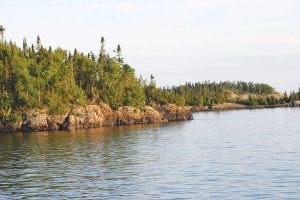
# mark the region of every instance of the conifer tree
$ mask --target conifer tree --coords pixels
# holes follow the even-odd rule
[[[4,35],[5,29],[1,24],[0,26],[0,30],[1,42],[4,42]]]
[[[116,52],[117,54],[117,60],[120,66],[123,62],[122,54],[122,50],[120,44],[119,45],[118,43]]]
[[[100,47],[99,62],[101,63],[103,60],[105,56],[105,38],[103,37],[102,36],[100,40],[101,44]]]

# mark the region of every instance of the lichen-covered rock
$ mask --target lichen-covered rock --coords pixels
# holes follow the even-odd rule
[[[85,128],[98,127],[102,126],[103,122],[103,116],[101,111],[99,107],[95,105],[89,105],[85,107],[81,106],[74,108],[71,112],[66,118],[63,124],[63,127],[67,129],[74,129]]]
[[[173,104],[168,104],[164,105],[160,105],[158,108],[158,111],[169,121],[176,121],[185,120],[189,120],[193,119],[193,117],[190,108],[182,106],[177,106]]]
[[[117,121],[116,124],[119,125],[127,125],[132,124],[141,123],[141,121],[143,114],[140,110],[134,107],[130,106],[123,106],[125,107],[121,107],[115,112],[117,117]]]
[[[85,106],[80,106],[73,109],[66,118],[62,126],[63,129],[67,129],[69,130],[73,129],[88,128],[92,128],[110,125],[114,125],[116,120],[116,118],[112,110],[108,107],[104,105],[89,105]]]
[[[134,107],[128,106],[123,106],[125,107],[121,107],[116,111],[117,119],[117,125],[121,125],[138,124],[144,124],[157,123],[166,122],[167,121],[162,114],[153,108],[149,106],[147,106],[141,109],[141,110]]]
[[[117,117],[115,113],[110,107],[109,105],[102,103],[101,105],[100,103],[100,108],[102,111],[104,119],[103,124],[103,126],[112,126],[116,124]]]
[[[152,123],[156,123],[167,122],[168,120],[164,117],[162,113],[158,112],[157,110],[152,107],[148,106],[147,106],[143,108],[143,116],[141,120],[141,123],[145,124]]]
[[[22,119],[23,121],[21,127],[21,131],[41,131],[48,130],[48,126],[47,119],[48,115],[47,114],[47,110],[31,110],[29,111],[23,112]]]

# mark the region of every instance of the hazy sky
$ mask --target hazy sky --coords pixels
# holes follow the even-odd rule
[[[157,83],[162,86],[184,83],[188,81],[192,82],[210,80],[239,80],[265,82],[271,84],[281,91],[300,88],[300,0],[147,0],[34,0],[0,0],[0,24],[4,25],[7,31],[5,35],[6,39],[11,39],[21,45],[23,36],[30,42],[34,42],[37,35],[41,36],[42,44],[71,49],[77,48],[81,51],[98,53],[100,36],[105,36],[107,50],[111,51],[120,43],[123,48],[123,53],[125,60],[136,69],[136,73],[148,78],[152,74],[156,77]]]

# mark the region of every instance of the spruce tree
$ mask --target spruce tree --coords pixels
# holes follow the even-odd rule
[[[0,26],[0,30],[1,42],[4,42],[4,35],[5,29],[1,24]]]

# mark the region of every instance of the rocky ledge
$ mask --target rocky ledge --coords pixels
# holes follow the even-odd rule
[[[121,107],[117,110],[113,110],[106,104],[102,104],[100,105],[95,105],[79,106],[69,110],[66,114],[60,115],[49,115],[47,111],[38,109],[34,110],[24,111],[20,113],[21,119],[16,122],[7,122],[0,125],[0,132],[9,132],[20,131],[24,132],[33,131],[62,130],[68,130],[86,128],[93,128],[107,126],[139,124],[162,123],[170,121],[189,120],[193,119],[193,117],[190,108],[178,106],[171,104],[158,106],[156,109],[149,106],[144,107],[140,109],[129,106]]]

